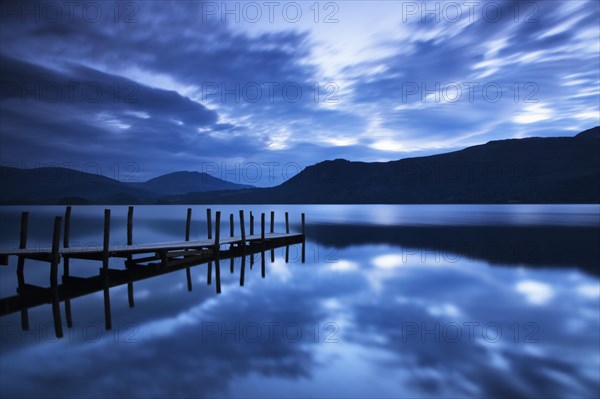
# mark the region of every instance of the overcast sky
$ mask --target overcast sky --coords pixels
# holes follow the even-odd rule
[[[0,55],[1,90],[0,153],[3,165],[27,167],[60,165],[129,181],[146,179],[177,170],[201,170],[232,181],[263,186],[277,184],[307,166],[323,160],[341,158],[358,161],[383,161],[450,151],[492,140],[533,136],[568,136],[600,124],[599,5],[597,1],[508,1],[409,2],[396,1],[278,2],[160,2],[29,2],[5,1],[1,2]]]

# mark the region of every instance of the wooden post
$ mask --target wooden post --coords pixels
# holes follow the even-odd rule
[[[265,254],[265,213],[261,213],[261,244],[262,248],[261,255],[261,274],[264,279],[265,276],[265,258],[264,260]]]
[[[211,209],[209,208],[208,207],[206,211],[207,215],[207,230],[208,240],[212,239],[212,224]],[[208,261],[207,274],[207,285],[211,285],[212,277],[212,261]]]
[[[285,222],[286,234],[289,234],[289,216],[288,212],[285,212]]]
[[[265,278],[266,274],[265,255],[264,245],[263,243],[263,248],[261,252],[261,274],[262,278]]]
[[[64,227],[63,246],[65,248],[69,248],[70,230],[71,206],[67,206],[65,213]],[[67,327],[72,329],[72,320],[71,303],[69,298],[65,298],[65,311]],[[68,256],[63,256],[63,276],[69,277],[70,271],[69,265],[70,260]]]
[[[62,217],[56,217],[55,219],[53,236],[51,261],[50,280],[52,299],[52,308],[55,331],[57,338],[63,337],[62,323],[60,311],[60,307],[58,285],[58,266],[60,259],[59,247],[62,221]]]
[[[217,257],[215,260],[215,267],[216,293],[219,294],[221,293],[220,271],[220,260],[218,254]]]
[[[305,263],[305,249],[306,243],[305,245],[305,240],[302,241],[301,250],[301,263]]]
[[[305,215],[303,212],[301,215],[301,229],[303,241],[302,242],[302,247],[301,262],[304,263],[305,263],[305,220]]]
[[[191,224],[192,212],[192,208],[188,208],[187,211],[186,226],[185,237],[185,241],[190,241]],[[186,267],[186,274],[187,288],[190,293],[192,290],[192,285],[191,272],[190,267]]]
[[[254,216],[251,210],[250,213],[250,234],[251,236],[254,235]]]
[[[109,253],[110,231],[110,221],[111,213],[110,209],[105,209],[104,214],[104,222],[103,245],[103,260],[109,261],[108,260],[109,256],[108,251]],[[104,262],[102,266],[108,268],[108,263],[107,261],[105,265]]]
[[[188,208],[187,211],[186,225],[185,236],[185,241],[189,241],[190,239],[191,224],[192,212],[192,208]]]
[[[189,292],[193,291],[192,290],[192,283],[191,272],[190,267],[186,267],[186,273],[187,287]]]
[[[212,239],[212,223],[211,210],[209,207],[207,210],[207,225],[208,239]]]
[[[218,251],[220,246],[220,222],[221,212],[217,210],[215,220],[215,241],[214,245],[216,250]]]
[[[104,288],[104,299],[105,321],[105,326],[106,330],[111,330],[112,328],[109,285],[110,284],[109,277],[109,253],[110,231],[110,219],[111,213],[110,209],[105,209],[104,214],[104,227],[103,250],[102,262],[103,264],[102,269]]]
[[[274,232],[274,222],[275,216],[274,218],[275,212],[273,211],[271,211],[270,218],[270,233],[273,234]],[[274,248],[272,248],[270,252],[271,256],[271,263],[275,262],[274,261],[275,255]]]
[[[230,237],[234,237],[234,214],[230,213],[229,223],[230,225]],[[230,273],[234,274],[234,258],[232,255],[230,258]],[[234,244],[230,244],[229,246],[230,252],[232,249]]]
[[[210,261],[208,262],[207,271],[207,285],[211,285],[212,281],[212,261]]]
[[[29,212],[22,212],[21,217],[21,224],[19,249],[26,249],[27,241]],[[20,295],[24,295],[25,286],[24,271],[25,257],[19,254],[18,259],[17,272],[18,282],[18,286],[20,293]],[[21,326],[24,331],[29,331],[29,326],[28,309],[23,306],[23,303],[21,306]]]
[[[129,307],[132,308],[135,306],[134,297],[134,291],[133,284],[130,280],[127,285],[128,291],[128,299]],[[131,273],[130,276],[131,278]]]
[[[241,261],[240,282],[240,286],[244,285],[245,270],[246,256],[246,239],[245,228],[244,211],[239,209],[240,228],[242,244],[242,257]]]
[[[65,212],[64,227],[63,248],[69,248],[70,230],[71,208],[71,206],[67,206]],[[64,256],[63,263],[63,273],[65,276],[69,276],[69,258]]]
[[[215,268],[216,290],[217,294],[221,294],[220,273],[220,222],[221,212],[217,210],[215,220],[215,242],[214,246],[215,256]]]
[[[127,246],[133,246],[133,221],[134,207],[129,205],[128,209],[127,220]],[[128,295],[128,303],[130,308],[133,308],[135,306],[134,297],[134,291],[133,282],[129,281],[127,285]],[[133,259],[132,258],[131,254],[126,258],[129,260]],[[132,278],[132,272],[130,269],[129,273],[129,277]]]
[[[239,281],[240,286],[244,286],[245,272],[246,259],[245,250],[241,260],[240,283]]]
[[[244,211],[240,209],[239,214],[240,224],[240,228],[242,244],[244,247],[245,248],[246,243],[245,226],[244,215]]]
[[[127,246],[129,246],[133,245],[133,219],[134,209],[133,205],[128,207],[127,226]]]

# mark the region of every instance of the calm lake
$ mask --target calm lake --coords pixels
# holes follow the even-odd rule
[[[50,304],[29,309],[30,331],[22,332],[19,312],[1,318],[0,396],[4,397],[294,397],[414,398],[449,397],[598,397],[600,393],[600,205],[299,205],[247,206],[209,206],[222,212],[222,231],[229,232],[229,213],[237,214],[240,208],[259,217],[261,212],[276,211],[276,232],[284,231],[284,212],[290,212],[291,231],[300,231],[300,213],[306,213],[306,260],[301,262],[301,245],[290,246],[289,263],[285,262],[285,248],[276,249],[273,263],[268,255],[265,278],[261,277],[260,263],[251,270],[247,260],[244,287],[239,284],[241,259],[236,259],[231,274],[229,259],[221,263],[222,294],[216,295],[214,283],[207,286],[207,265],[191,267],[193,290],[188,292],[185,269],[134,283],[135,308],[128,305],[127,285],[110,289],[113,329],[105,330],[102,292],[71,300],[73,328],[64,327],[64,338],[55,338]],[[187,206],[135,206],[133,240],[135,244],[183,240]],[[18,245],[20,211],[30,211],[28,246],[47,246],[51,243],[53,217],[64,215],[64,206],[2,206],[0,212],[2,248],[11,249]],[[71,246],[101,246],[104,210],[102,206],[80,206],[72,209]],[[112,206],[111,244],[125,244],[127,207]],[[0,266],[0,293],[3,298],[17,293],[16,259],[11,258],[9,266]],[[27,260],[25,270],[27,283],[48,286],[48,264]],[[206,239],[206,206],[193,206],[192,239]],[[71,260],[71,276],[97,276],[100,262]],[[111,260],[110,268],[124,269],[122,261]]]

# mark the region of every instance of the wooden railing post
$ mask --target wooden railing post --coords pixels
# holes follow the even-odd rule
[[[212,224],[211,209],[209,208],[208,207],[206,211],[207,215],[207,237],[210,241],[212,238]],[[208,261],[207,272],[207,285],[211,285],[212,279],[212,261]]]
[[[217,210],[215,221],[215,242],[214,246],[215,256],[215,270],[216,290],[217,294],[221,294],[220,270],[220,222],[221,212]]]
[[[111,213],[110,209],[105,209],[104,214],[104,233],[103,242],[102,271],[104,287],[104,299],[105,321],[105,326],[106,330],[112,330],[112,325],[111,314],[110,295],[109,288],[110,284],[109,275],[109,255],[110,233],[110,221]]]
[[[127,222],[127,246],[129,246],[133,245],[133,221],[134,207],[129,205],[128,209]]]
[[[289,234],[289,213],[287,212],[285,212],[285,222],[286,234]]]
[[[62,217],[56,217],[55,219],[52,244],[51,264],[50,275],[50,280],[52,303],[52,308],[55,331],[57,338],[63,337],[62,323],[60,309],[58,283],[58,266],[60,259],[59,247],[62,221]]]
[[[246,242],[245,227],[244,212],[243,210],[239,210],[240,228],[242,244],[244,247],[245,249]]]
[[[185,241],[190,241],[191,225],[192,212],[192,208],[188,208],[187,210],[186,225],[185,237]],[[192,285],[191,272],[190,267],[186,267],[186,278],[188,291],[192,292]]]
[[[133,221],[134,209],[133,205],[128,207],[127,222],[127,239],[126,246],[133,246]],[[128,297],[128,304],[131,309],[135,306],[134,297],[134,291],[133,282],[130,280],[127,285]],[[132,258],[131,254],[126,258],[130,261]],[[132,274],[132,270],[129,270],[129,277],[131,278]]]
[[[301,227],[302,237],[301,262],[305,264],[305,249],[306,245],[305,232],[305,215],[303,212],[301,215]]]
[[[212,224],[211,209],[209,208],[206,210],[207,214],[207,229],[208,239],[212,239]]]
[[[192,212],[192,208],[188,208],[187,211],[186,224],[185,237],[185,241],[190,241],[191,225]]]
[[[230,229],[230,237],[234,237],[234,214],[230,213],[229,223]],[[234,258],[232,255],[230,258],[230,273],[234,274]],[[233,243],[232,242],[229,246],[230,251],[232,251],[233,247]]]
[[[26,249],[27,243],[28,230],[28,226],[29,212],[22,212],[21,216],[20,237],[19,249]],[[25,295],[25,282],[24,273],[25,257],[19,254],[18,258],[17,269],[18,285],[19,291],[21,295]],[[29,325],[28,310],[22,306],[21,311],[21,326],[24,331],[29,331]]]
[[[70,230],[71,210],[71,206],[67,206],[65,212],[64,226],[63,247],[65,248],[69,248],[70,242]],[[71,304],[70,299],[66,298],[65,301],[65,311],[67,327],[72,328],[72,319]],[[67,256],[63,256],[63,276],[70,277],[70,258]]]

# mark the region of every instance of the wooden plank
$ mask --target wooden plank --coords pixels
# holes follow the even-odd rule
[[[187,249],[210,248],[214,246],[215,242],[211,240],[200,240],[196,241],[182,241],[126,246],[114,246],[108,248],[108,253],[111,257],[124,256],[128,254],[136,254],[151,253],[160,250],[183,250]],[[92,248],[71,247],[69,248],[59,248],[59,254],[74,258],[97,259],[102,257],[105,249],[96,247]],[[51,261],[51,251],[44,248],[29,248],[2,252],[1,256],[17,256],[22,255],[29,259],[33,259]],[[264,238],[261,231],[261,235],[250,235],[246,237],[246,241],[257,241],[265,239],[274,239],[290,237],[303,236],[299,233],[292,233],[288,234],[282,233],[265,233]],[[241,237],[226,237],[219,240],[219,244],[237,244],[243,241]]]
[[[48,288],[41,287],[36,285],[28,284],[24,284],[24,286],[20,288],[17,289],[17,291],[20,295],[35,296],[42,296],[45,298],[47,297],[49,292]]]

